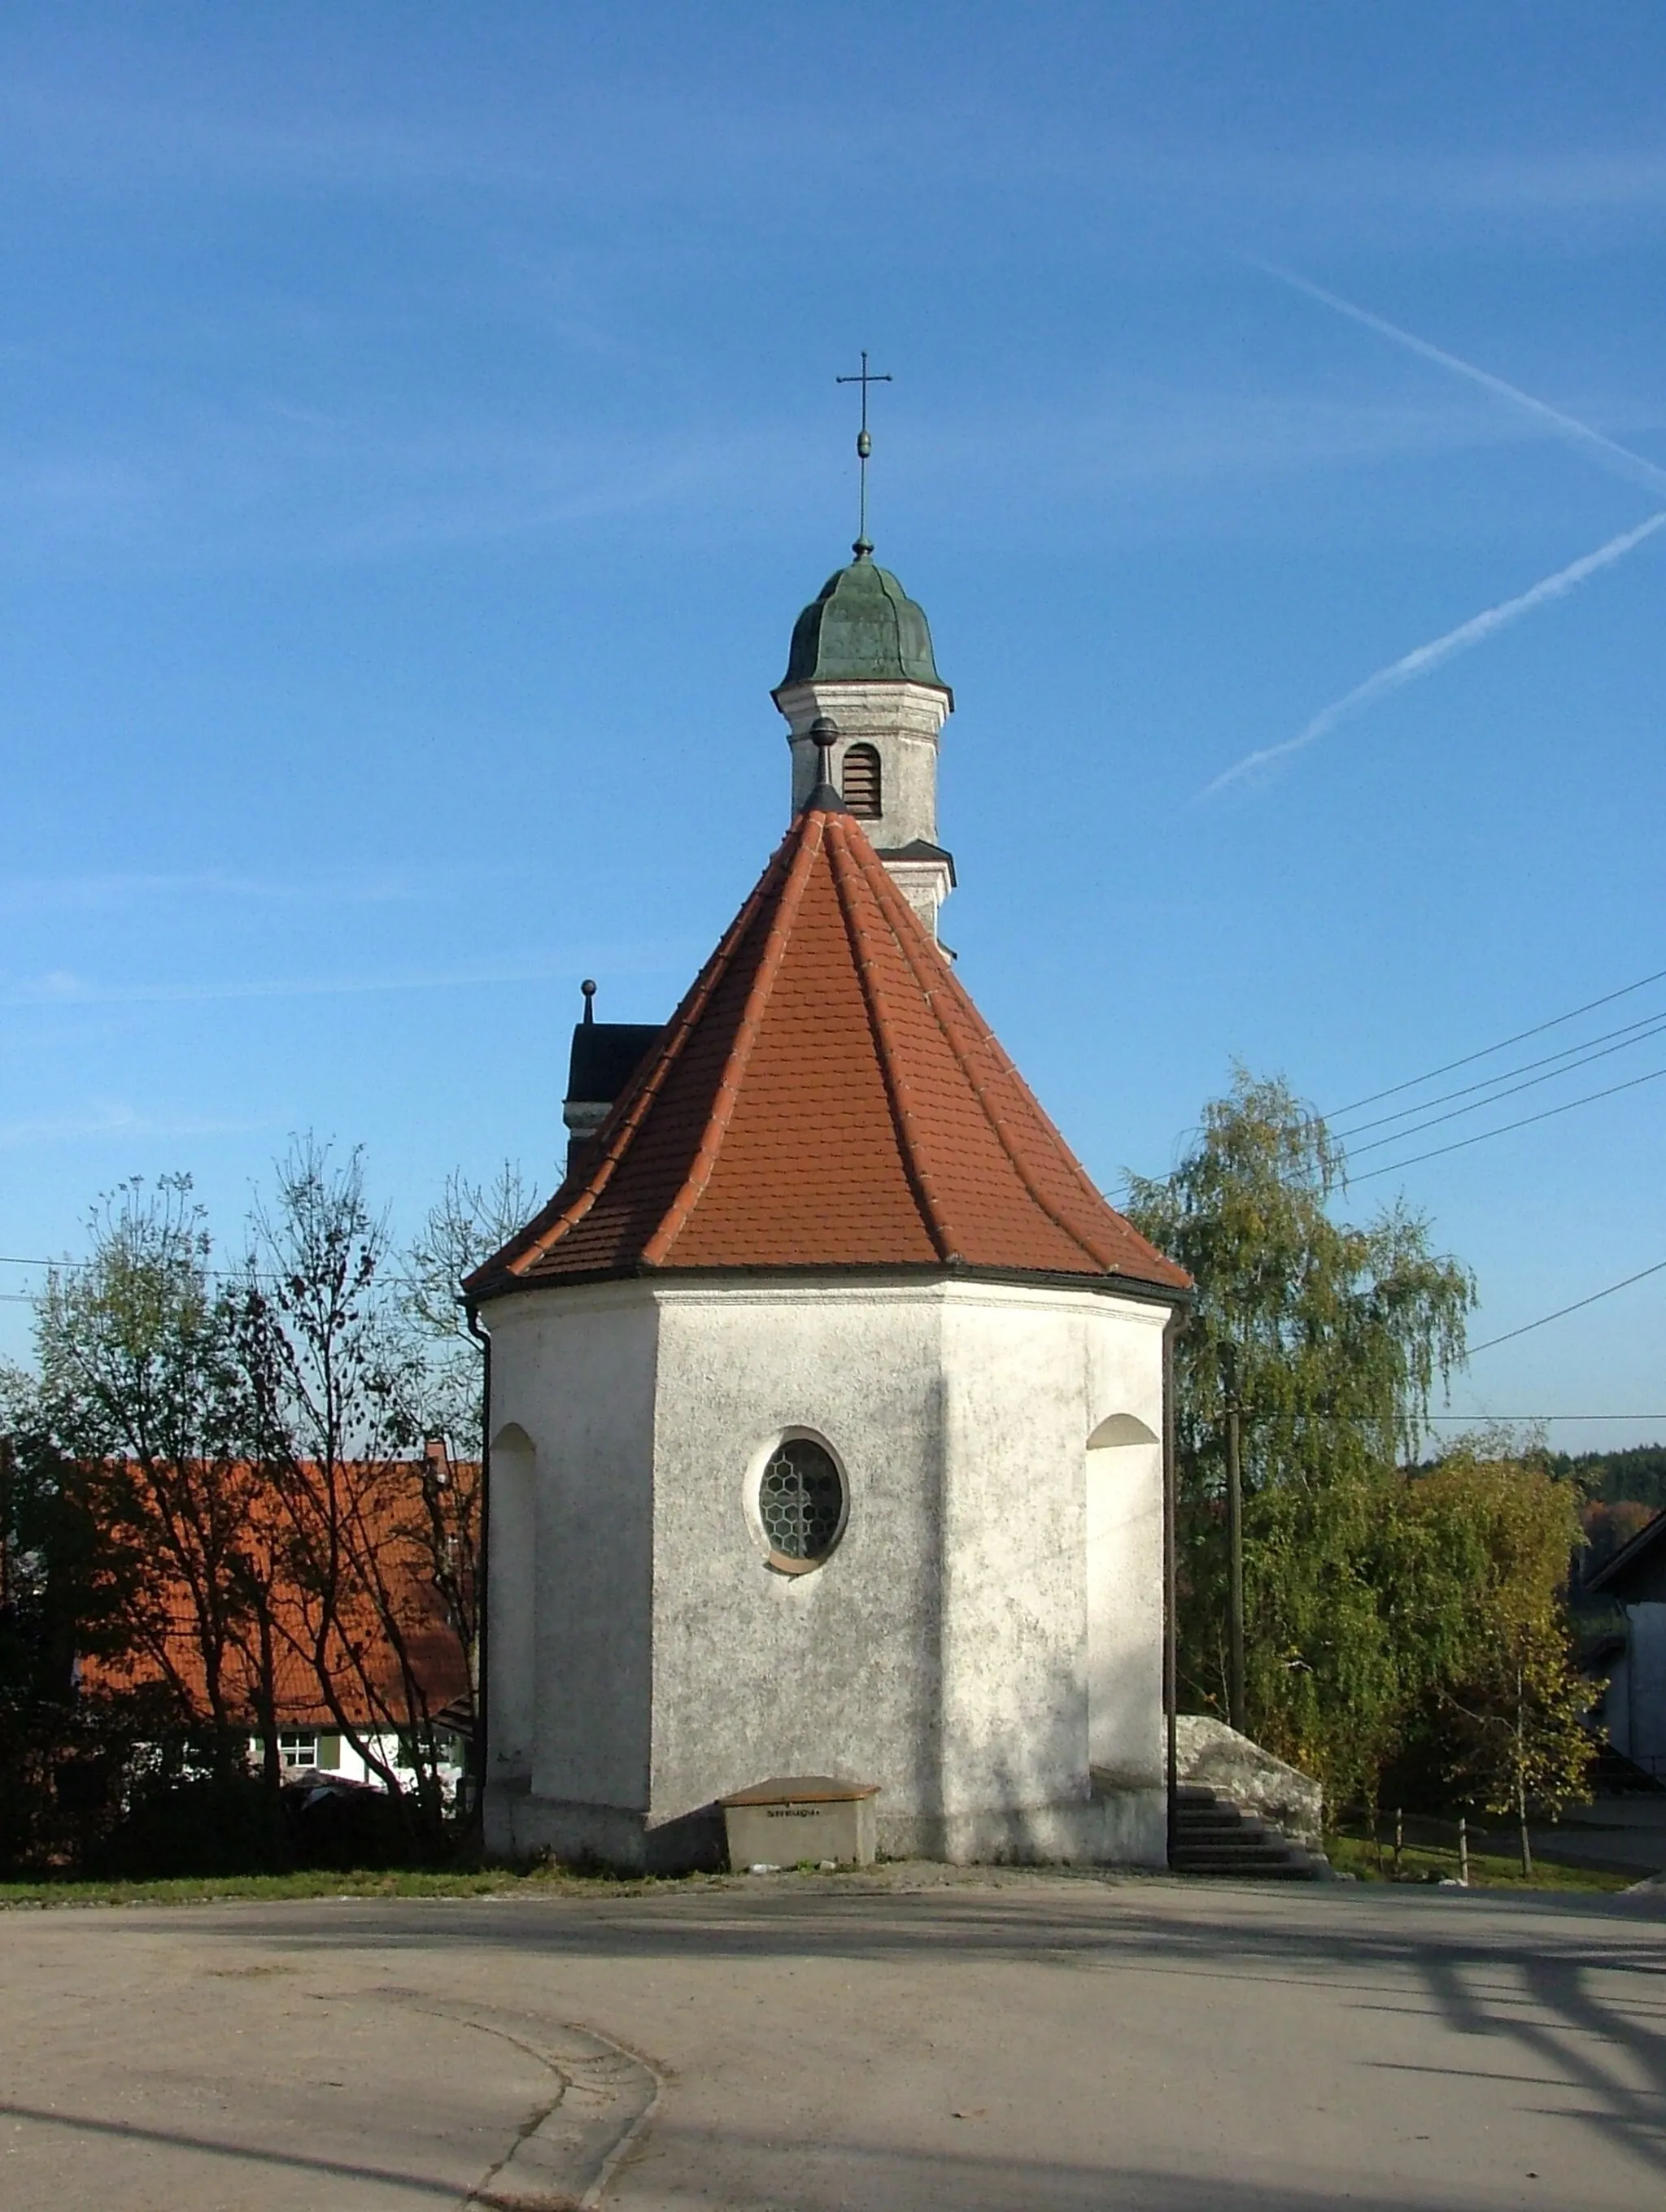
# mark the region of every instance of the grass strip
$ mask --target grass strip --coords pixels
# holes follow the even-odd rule
[[[1620,1874],[1594,1868],[1554,1863],[1535,1857],[1532,1879],[1523,1880],[1518,1858],[1472,1849],[1468,1853],[1469,1886],[1525,1892],[1620,1892],[1639,1877],[1636,1873]],[[1365,1836],[1339,1834],[1326,1837],[1325,1850],[1334,1869],[1368,1881],[1394,1881],[1392,1844],[1377,1844]],[[1401,1852],[1401,1881],[1430,1883],[1458,1877],[1459,1856],[1456,1846],[1408,1842]]]
[[[0,1882],[0,1910],[185,1905],[242,1900],[259,1902],[332,1899],[445,1898],[636,1890],[651,1885],[641,1880],[627,1881],[562,1869],[514,1869],[307,1871],[273,1875],[182,1877],[140,1881],[64,1879]]]

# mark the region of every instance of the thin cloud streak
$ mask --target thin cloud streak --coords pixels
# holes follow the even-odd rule
[[[159,1139],[251,1133],[277,1126],[270,1121],[200,1117],[157,1118],[139,1114],[129,1106],[112,1105],[91,1115],[0,1123],[0,1149],[12,1149],[33,1144],[48,1144],[118,1137],[125,1139]]]
[[[1277,264],[1256,261],[1250,265],[1282,283],[1429,362],[1446,368],[1529,412],[1564,438],[1585,447],[1618,472],[1657,491],[1666,489],[1666,469],[1620,444],[1589,425],[1499,378],[1300,276]]]
[[[58,876],[22,875],[0,880],[0,911],[39,912],[43,907],[97,911],[172,901],[297,904],[315,908],[344,905],[381,905],[433,899],[437,883],[470,884],[497,879],[502,871],[433,870],[412,866],[400,874],[371,869],[352,877],[283,878],[246,876],[220,870],[170,872],[112,872]]]
[[[296,979],[204,984],[100,986],[61,971],[0,991],[0,1006],[42,1008],[148,1004],[186,1004],[312,998],[538,984],[568,981],[579,975],[586,962],[567,959],[508,965],[493,969],[463,969],[389,976]],[[645,959],[640,953],[612,957],[611,970],[615,975],[651,972],[676,963],[679,948]]]
[[[1521,593],[1487,610],[1383,668],[1316,715],[1296,736],[1276,745],[1254,750],[1213,780],[1197,795],[1197,804],[1208,799],[1228,787],[1310,746],[1347,720],[1508,627],[1539,606],[1566,595],[1593,574],[1615,562],[1666,526],[1664,509]]]

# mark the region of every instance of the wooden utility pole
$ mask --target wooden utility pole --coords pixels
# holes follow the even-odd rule
[[[9,1610],[12,1596],[9,1535],[13,1516],[12,1482],[13,1469],[12,1443],[9,1437],[0,1437],[0,1617]]]
[[[1235,1400],[1226,1408],[1227,1527],[1229,1557],[1228,1615],[1229,1655],[1228,1703],[1230,1724],[1241,1733],[1249,1733],[1246,1727],[1241,1413]]]

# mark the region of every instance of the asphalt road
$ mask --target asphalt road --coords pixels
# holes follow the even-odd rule
[[[1270,2208],[1535,2208],[1633,2212],[1666,2194],[1666,1899],[1516,1899],[1350,1885],[1257,1887],[1011,1875],[945,1882],[927,1872],[886,1881],[794,1876],[635,1895],[0,1914],[0,2203],[7,2211],[408,2212],[467,2200],[569,2205],[615,2150],[603,2203],[623,2212],[1270,2212]]]

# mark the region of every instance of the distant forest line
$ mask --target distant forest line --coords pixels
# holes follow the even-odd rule
[[[1548,1455],[1548,1464],[1554,1472],[1573,1479],[1586,1498],[1604,1503],[1633,1502],[1646,1504],[1656,1511],[1666,1507],[1666,1444],[1655,1443],[1633,1447],[1619,1451]]]
[[[1578,1580],[1584,1583],[1666,1506],[1666,1443],[1634,1446],[1620,1451],[1547,1454],[1546,1462],[1553,1472],[1574,1482],[1584,1500],[1580,1516],[1588,1545],[1578,1563]]]

